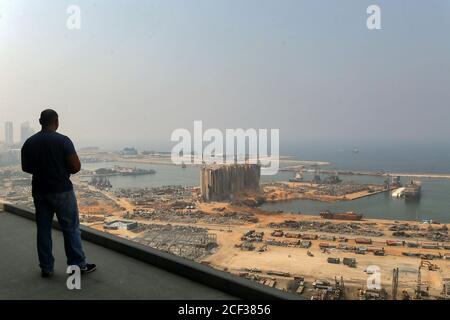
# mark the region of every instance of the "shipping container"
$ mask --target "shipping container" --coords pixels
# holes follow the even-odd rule
[[[394,240],[386,240],[386,244],[389,246],[402,246],[403,244],[403,242],[402,241]]]
[[[372,240],[369,238],[356,238],[355,241],[355,243],[360,244],[372,244]]]
[[[356,259],[354,258],[343,258],[343,264],[348,266],[351,267],[356,267]]]
[[[328,263],[336,264],[340,264],[340,260],[339,258],[335,258],[329,257],[327,260]]]

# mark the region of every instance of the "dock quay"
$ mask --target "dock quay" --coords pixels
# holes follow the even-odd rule
[[[351,175],[360,176],[391,177],[395,176],[397,177],[414,178],[437,179],[450,179],[450,174],[442,173],[412,173],[390,172],[382,172],[360,171],[350,171],[322,170],[317,171],[321,174],[336,174],[346,176],[353,176]]]

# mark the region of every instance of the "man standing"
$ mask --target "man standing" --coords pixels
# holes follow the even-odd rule
[[[80,267],[82,273],[89,273],[96,270],[96,265],[87,263],[82,247],[77,201],[69,175],[78,173],[81,169],[81,164],[72,142],[69,138],[56,132],[59,126],[58,114],[53,110],[48,109],[42,112],[39,121],[43,129],[28,139],[22,147],[22,170],[33,175],[32,180],[32,191],[36,212],[37,234],[37,246],[42,278],[47,278],[53,275],[54,267],[54,258],[52,254],[52,241],[51,232],[53,217],[55,212],[64,237],[64,244],[68,265],[76,265]]]

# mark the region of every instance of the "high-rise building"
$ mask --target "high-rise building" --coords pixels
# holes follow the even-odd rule
[[[5,142],[7,145],[11,145],[14,144],[13,126],[13,123],[9,121],[7,122],[5,122]]]
[[[30,137],[36,132],[30,127],[29,122],[24,122],[26,123],[22,123],[21,128],[21,142],[22,144]]]

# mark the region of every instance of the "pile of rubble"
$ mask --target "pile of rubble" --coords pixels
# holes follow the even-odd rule
[[[145,224],[139,223],[139,226],[142,227],[142,230],[147,231],[152,231],[165,232],[172,231],[176,232],[193,233],[202,233],[206,234],[208,231],[207,229],[198,227],[190,226],[176,226],[169,224],[164,225],[156,224]]]
[[[433,232],[418,233],[413,235],[413,237],[422,237],[429,240],[435,241],[450,242],[450,237],[448,233],[447,232],[443,233],[445,232],[431,231]]]
[[[241,237],[241,241],[254,242],[262,242],[264,236],[264,232],[256,232],[255,230],[251,230],[247,232]]]
[[[80,215],[80,222],[83,223],[87,223],[104,222],[105,220],[105,216],[103,215]]]
[[[345,182],[347,183],[331,184],[321,184],[313,194],[319,195],[336,196],[344,196],[348,194],[351,194],[359,192],[371,190],[371,186],[365,184],[361,184],[353,182]]]
[[[393,236],[403,238],[412,238],[425,239],[435,241],[446,242],[450,242],[450,235],[449,235],[447,230],[438,231],[433,229],[434,230],[426,231],[414,232],[398,231],[394,231],[392,234]]]
[[[236,248],[239,248],[244,251],[254,251],[256,249],[255,245],[251,242],[246,241],[235,245]]]
[[[146,188],[138,188],[120,189],[114,192],[116,197],[122,198],[126,198],[135,205],[143,205],[141,206],[157,203],[179,202],[179,203],[183,202],[192,203],[193,197],[194,199],[195,188],[191,187],[177,186],[162,186],[164,187]]]
[[[154,210],[134,209],[132,213],[128,212],[124,215],[124,219],[132,219],[143,218],[147,220],[155,220],[167,222],[175,222],[192,223],[196,223],[202,219],[207,215],[200,210],[193,211],[171,210],[162,210],[158,209]]]
[[[336,277],[334,284],[327,280],[315,280],[312,284],[313,287],[312,292],[311,300],[339,300],[343,294],[345,289],[344,283],[342,276],[339,281]]]
[[[407,223],[404,223],[400,224],[395,224],[389,227],[389,230],[392,231],[397,232],[414,231],[418,231],[419,229],[418,225],[412,225]]]
[[[130,219],[143,218],[149,220],[155,220],[169,222],[196,223],[200,222],[214,224],[227,224],[240,225],[248,223],[255,223],[259,221],[253,214],[247,213],[229,212],[216,215],[211,215],[199,210],[176,210],[172,209],[162,210],[158,209],[156,210],[134,209],[133,213],[127,212],[124,216],[125,219]]]
[[[269,226],[271,228],[282,228],[296,230],[310,230],[318,232],[330,233],[339,234],[346,234],[366,236],[380,237],[385,234],[380,230],[376,230],[373,225],[366,225],[355,223],[346,223],[348,222],[340,223],[325,222],[309,221],[302,221],[286,220],[281,223],[270,223]]]
[[[264,232],[256,232],[255,230],[251,230],[247,232],[242,235],[241,239],[242,243],[234,245],[242,250],[247,251],[254,251],[256,248],[255,243],[259,243],[263,242]],[[267,251],[268,248],[266,244],[258,247],[258,252],[263,252]]]
[[[360,289],[358,290],[358,294],[359,300],[387,300],[388,295],[385,289],[381,288],[382,289]]]
[[[139,237],[134,239],[136,241],[156,249],[189,259],[194,260],[199,260],[212,253],[217,246],[217,236],[214,234],[209,234],[207,229],[190,226],[174,226],[169,224],[165,225],[151,224],[139,224],[138,228],[145,231],[145,233]]]

